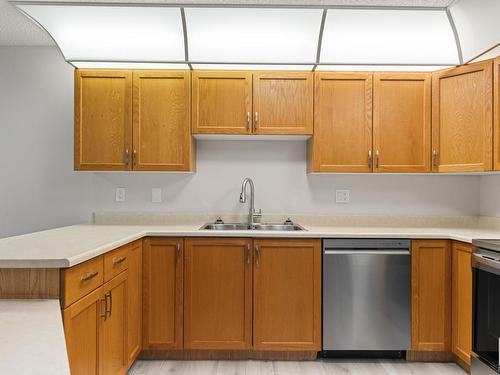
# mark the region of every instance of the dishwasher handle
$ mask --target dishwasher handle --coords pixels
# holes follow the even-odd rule
[[[324,255],[410,255],[410,250],[390,250],[386,249],[380,250],[370,250],[366,249],[360,250],[345,250],[338,249],[334,250],[324,250]]]

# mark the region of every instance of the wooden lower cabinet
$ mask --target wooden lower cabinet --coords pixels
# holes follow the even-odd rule
[[[127,319],[127,355],[128,367],[130,367],[142,350],[142,240],[138,240],[129,245],[128,252],[128,305],[127,310],[128,314]]]
[[[304,350],[319,351],[321,347],[321,240],[282,239],[254,240],[254,350]]]
[[[185,266],[184,305],[184,349],[250,349],[252,344],[252,239],[240,238],[199,238],[186,240]]]
[[[183,245],[183,238],[146,238],[143,244],[143,348],[147,350],[157,350],[182,349],[183,345]]]
[[[472,270],[471,261],[472,245],[455,241],[452,244],[452,349],[452,353],[466,366],[470,366],[470,357],[472,349]]]
[[[451,341],[451,252],[449,240],[412,240],[412,351],[435,352],[450,353]]]

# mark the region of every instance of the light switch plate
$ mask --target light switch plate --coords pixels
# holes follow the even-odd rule
[[[152,188],[152,203],[161,203],[162,201],[162,189],[160,188]]]
[[[116,188],[115,197],[115,201],[118,202],[124,202],[126,198],[126,192],[125,188]]]
[[[344,189],[337,189],[335,192],[335,202],[338,203],[349,203],[350,201],[350,190]]]

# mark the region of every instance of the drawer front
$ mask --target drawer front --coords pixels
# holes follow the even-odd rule
[[[100,256],[83,263],[65,270],[63,272],[64,307],[68,306],[97,288],[103,284],[104,278],[104,271],[103,256]]]
[[[129,249],[130,245],[126,245],[104,255],[104,281],[106,282],[110,280],[117,275],[128,268],[128,261]]]

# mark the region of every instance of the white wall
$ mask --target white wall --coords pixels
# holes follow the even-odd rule
[[[200,141],[198,145],[198,170],[196,174],[140,173],[103,173],[73,172],[73,72],[54,47],[0,47],[0,237],[76,223],[89,221],[93,211],[148,211],[220,213],[243,212],[248,208],[237,201],[243,177],[252,177],[256,184],[256,204],[266,213],[320,213],[349,214],[361,213],[376,214],[420,214],[475,215],[479,213],[479,176],[395,175],[306,175],[305,142]],[[351,204],[334,204],[334,192],[336,188],[351,188]],[[162,187],[166,199],[160,204],[150,203],[152,187]],[[114,203],[115,187],[126,187],[128,200],[123,203]]]
[[[497,175],[485,176],[480,176],[480,215],[489,216],[500,217],[500,176],[498,173]]]
[[[88,174],[79,174],[72,171],[73,164],[73,71],[54,47],[0,47],[0,238],[7,236],[86,221],[90,219],[93,205],[92,176]]]

